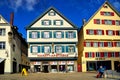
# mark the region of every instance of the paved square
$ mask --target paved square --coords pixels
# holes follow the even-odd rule
[[[0,80],[120,80],[118,79],[114,79],[106,78],[108,79],[100,78],[96,78],[96,73],[94,72],[89,72],[83,73],[81,72],[77,73],[79,72],[74,72],[72,73],[29,73],[28,76],[23,76],[19,73],[15,74],[8,74],[0,75]]]

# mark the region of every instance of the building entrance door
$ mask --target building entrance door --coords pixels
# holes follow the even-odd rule
[[[0,74],[4,74],[4,62],[3,60],[0,64]]]
[[[13,73],[16,73],[17,71],[17,62],[14,62],[13,60]]]
[[[48,65],[44,65],[43,68],[43,72],[48,72]]]

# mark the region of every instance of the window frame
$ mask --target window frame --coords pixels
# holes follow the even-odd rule
[[[45,26],[47,26],[51,25],[51,20],[41,20],[41,24]]]
[[[6,47],[6,43],[4,42],[0,42],[0,50],[7,48]]]
[[[0,36],[5,36],[6,34],[6,29],[4,28],[0,28]]]
[[[54,25],[59,26],[63,25],[63,20],[54,20]],[[58,23],[59,23],[59,24],[58,25]]]

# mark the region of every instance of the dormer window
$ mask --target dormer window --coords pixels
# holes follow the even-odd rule
[[[55,16],[57,14],[53,11],[51,11],[47,14],[50,16]]]
[[[108,8],[108,6],[107,5],[103,5],[104,8]]]

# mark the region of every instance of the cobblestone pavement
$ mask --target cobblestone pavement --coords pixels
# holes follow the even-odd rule
[[[96,73],[90,72],[83,73],[81,72],[77,73],[79,72],[74,72],[72,73],[29,73],[28,76],[23,76],[19,73],[15,74],[0,74],[0,80],[120,80],[120,79],[116,79],[108,78],[104,79],[106,78],[96,78]]]

